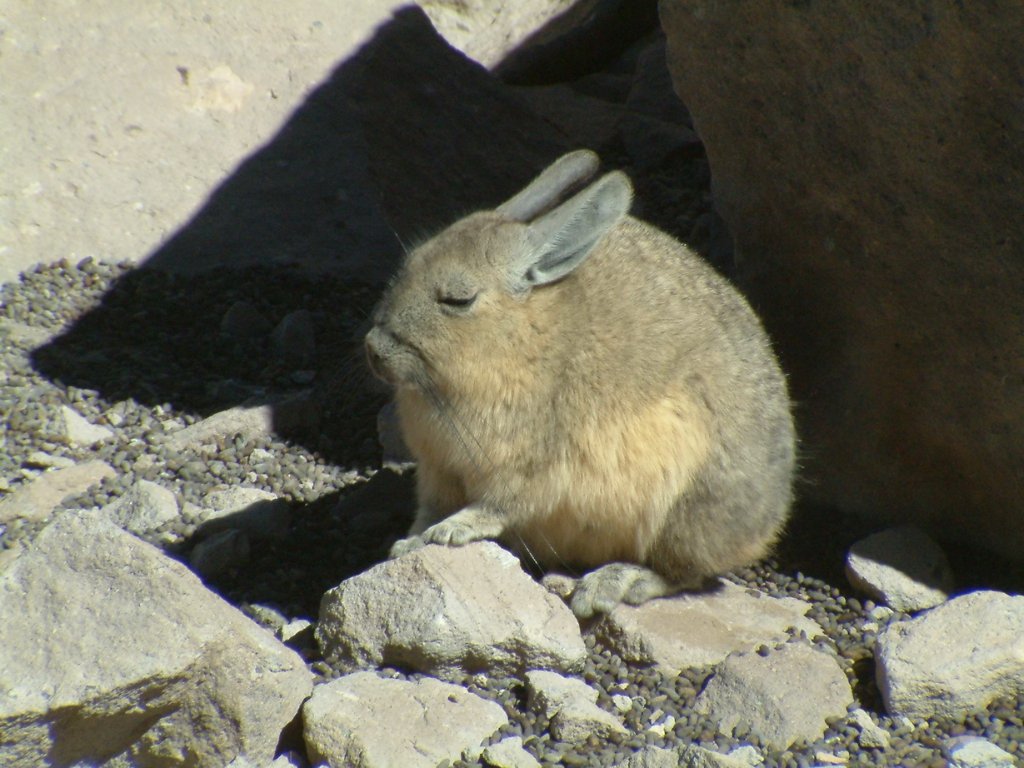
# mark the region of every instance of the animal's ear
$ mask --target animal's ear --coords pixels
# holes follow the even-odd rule
[[[522,289],[543,285],[562,279],[582,264],[602,238],[628,213],[632,199],[632,187],[626,175],[617,171],[604,176],[553,210],[528,225],[527,245],[519,263],[515,265]]]
[[[571,189],[585,182],[594,176],[599,166],[599,157],[590,150],[578,150],[562,156],[540,174],[521,191],[496,209],[497,213],[515,221],[525,222],[533,219],[550,208]]]

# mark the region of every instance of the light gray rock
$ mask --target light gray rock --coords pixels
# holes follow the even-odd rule
[[[944,601],[954,584],[951,568],[944,552],[927,534],[913,526],[902,526],[883,531],[856,542],[851,548],[846,558],[846,575],[852,585],[898,611],[915,612],[936,606]]]
[[[397,559],[384,562],[326,592],[321,602],[316,637],[324,656],[350,669],[392,665],[423,671],[444,678],[460,677],[463,670],[518,674],[530,669],[580,670],[586,653],[577,622],[566,605],[523,572],[518,560],[495,543],[483,542],[455,548],[429,545]]]
[[[140,479],[120,497],[106,506],[101,510],[106,514],[118,525],[129,532],[139,535],[146,534],[180,517],[178,502],[173,492],[154,482]]]
[[[798,739],[813,740],[825,733],[827,718],[844,716],[853,698],[848,680],[835,658],[829,654],[801,643],[788,643],[764,656],[757,654],[732,655],[722,663],[695,702],[694,711],[711,717],[722,734],[732,734],[738,727],[758,735],[764,742],[778,749],[785,749]]]
[[[624,714],[630,712],[633,707],[633,701],[630,696],[622,694],[614,694],[610,697],[613,704],[618,711]]]
[[[751,764],[748,761],[712,751],[694,744],[672,749],[649,746],[637,752],[616,766],[616,768],[750,768]]]
[[[740,753],[741,756],[737,756],[732,753],[728,754],[723,754],[694,744],[682,746],[679,751],[680,760],[679,764],[680,768],[750,768],[754,764],[742,757],[747,753]]]
[[[286,643],[295,640],[300,634],[308,632],[312,633],[313,624],[309,620],[303,619],[295,619],[284,623],[276,633],[279,638]]]
[[[108,439],[112,437],[114,433],[109,429],[101,425],[94,425],[83,416],[69,406],[64,405],[60,407],[57,430],[57,436],[72,446],[89,447]]]
[[[816,622],[805,617],[811,604],[795,598],[775,598],[720,580],[718,590],[711,593],[684,594],[671,598],[651,601],[640,606],[619,605],[598,625],[596,632],[601,640],[626,660],[643,664],[653,663],[669,673],[687,668],[717,664],[731,653],[753,650],[761,645],[772,644],[786,639],[788,630],[804,631],[809,639],[821,635],[823,630]]]
[[[105,462],[98,460],[91,460],[68,467],[46,471],[27,484],[19,487],[0,501],[0,522],[6,522],[18,518],[37,521],[47,519],[66,497],[82,493],[105,478],[117,476],[115,470]]]
[[[583,741],[592,736],[605,739],[614,734],[626,734],[627,730],[615,716],[596,705],[598,692],[581,680],[566,677],[550,671],[537,670],[526,673],[528,706],[535,711],[543,713],[550,721],[551,734],[557,739],[573,743]]]
[[[243,565],[249,560],[251,549],[249,536],[243,531],[234,528],[219,531],[197,543],[190,554],[189,563],[195,572],[206,578],[216,576]]]
[[[511,737],[502,740],[496,744],[483,748],[480,759],[484,764],[493,768],[541,768],[541,764],[528,752],[523,747],[523,739],[519,737]]]
[[[316,687],[303,707],[304,735],[308,756],[314,764],[340,768],[383,768],[387,766],[434,768],[442,761],[458,759],[465,750],[476,748],[508,720],[501,707],[477,696],[458,686],[428,678],[414,682],[397,679],[386,679],[367,671],[349,675]]]
[[[680,768],[680,757],[679,750],[648,746],[636,752],[625,760],[617,764],[615,768]]]
[[[55,468],[59,469],[74,466],[76,462],[71,458],[62,456],[54,455],[41,451],[33,451],[23,463],[23,466],[45,468],[43,469]]]
[[[260,625],[272,631],[276,636],[280,637],[280,631],[287,621],[287,617],[279,610],[275,607],[269,605],[257,603],[247,603],[244,608],[244,613]]]
[[[952,739],[944,745],[944,752],[949,762],[949,768],[1016,768],[1018,763],[1014,756],[984,738],[967,736]]]
[[[764,763],[764,759],[760,752],[754,747],[750,745],[745,745],[736,748],[730,751],[727,756],[750,767],[757,766]]]
[[[191,572],[150,545],[125,532],[97,512],[64,513],[40,533],[0,574],[0,688],[1,765],[45,765],[58,753],[66,765],[181,765],[210,766],[224,766],[240,754],[258,766],[271,763],[283,728],[293,719],[312,687],[310,673],[299,656],[205,588]]]
[[[168,435],[164,445],[171,451],[183,451],[214,442],[217,437],[225,437],[237,434],[247,439],[273,434],[273,408],[267,404],[259,406],[239,406],[215,413],[185,428]]]
[[[289,507],[286,501],[263,489],[244,486],[232,486],[227,488],[211,491],[202,498],[203,520],[200,531],[203,535],[230,529],[240,530],[257,539],[270,539],[286,534],[291,520]]]
[[[876,651],[876,678],[888,712],[913,718],[954,717],[984,707],[996,698],[1014,695],[1024,687],[1024,596],[1014,596],[994,591],[980,591],[957,597],[911,620],[890,624],[878,637]]]
[[[300,768],[308,763],[299,755],[292,751],[279,755],[269,766],[269,768]],[[226,768],[262,768],[262,766],[257,765],[245,757],[236,757]]]
[[[581,3],[568,0],[520,0],[514,3],[504,0],[421,0],[420,4],[427,13],[436,29],[454,46],[485,66],[490,67],[499,63],[508,54],[533,35],[571,9],[578,15],[598,4],[593,0],[585,0]]]
[[[295,431],[305,431],[314,429],[320,419],[317,410],[307,391],[274,403],[238,406],[214,414],[185,428],[169,434],[165,439],[164,445],[167,450],[183,451],[214,443],[218,437],[227,438],[239,435],[246,439],[256,438]]]
[[[858,708],[851,712],[851,719],[859,731],[858,743],[862,748],[875,749],[887,749],[891,741],[889,733],[878,725],[864,709]]]

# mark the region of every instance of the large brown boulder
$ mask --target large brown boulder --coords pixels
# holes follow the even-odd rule
[[[764,318],[789,371],[805,448],[806,497],[843,508],[921,522],[946,539],[965,536],[1019,558],[1024,551],[1024,52],[1024,5],[914,0],[898,3],[869,0],[776,3],[765,0],[662,0],[660,8],[676,90],[689,109],[709,154],[716,204],[735,236],[737,277]]]

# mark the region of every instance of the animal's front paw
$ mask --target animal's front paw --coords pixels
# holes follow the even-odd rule
[[[420,536],[414,536],[409,537],[397,540],[392,546],[389,552],[389,558],[394,559],[424,547],[426,543]]]
[[[488,537],[470,524],[460,520],[453,516],[429,527],[422,534],[422,538],[425,543],[429,543],[450,546],[461,546]]]

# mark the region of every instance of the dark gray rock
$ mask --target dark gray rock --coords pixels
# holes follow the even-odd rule
[[[789,376],[800,419],[805,500],[902,523],[914,522],[951,540],[964,539],[1019,559],[1024,558],[1024,403],[1020,349],[1024,325],[1020,299],[1024,276],[1024,110],[1023,49],[1024,5],[921,4],[863,0],[779,4],[770,0],[662,0],[660,10],[676,92],[689,109],[708,153],[716,206],[733,233],[739,281],[764,319]]]

